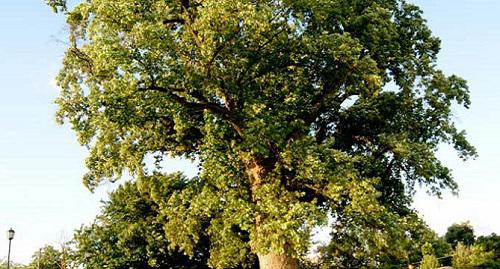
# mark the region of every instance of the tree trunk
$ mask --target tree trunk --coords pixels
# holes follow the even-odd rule
[[[298,263],[297,259],[284,255],[279,255],[270,253],[265,255],[258,254],[259,264],[259,268],[262,269],[297,269],[298,267]]]
[[[269,171],[269,164],[265,165],[261,162],[255,159],[250,159],[245,162],[246,172],[251,184],[252,197],[253,203],[258,203],[259,198],[256,195],[257,191],[265,184],[265,178]],[[270,253],[264,254],[258,253],[255,248],[251,247],[257,252],[259,263],[259,269],[298,269],[298,260],[287,255]],[[257,228],[257,237],[267,235],[260,234],[259,224],[264,221],[261,216],[257,215],[255,220]]]

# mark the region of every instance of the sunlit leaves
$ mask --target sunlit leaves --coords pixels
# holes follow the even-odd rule
[[[304,254],[309,246],[310,230],[327,223],[328,217],[339,221],[331,228],[357,236],[354,241],[387,249],[390,239],[404,241],[403,230],[387,230],[386,222],[398,225],[407,221],[412,212],[409,208],[416,184],[425,185],[431,193],[440,195],[443,189],[457,190],[450,171],[434,156],[440,144],[450,143],[464,159],[475,155],[475,150],[454,123],[453,105],[470,106],[467,84],[458,76],[447,76],[435,67],[440,40],[432,36],[419,8],[403,1],[392,0],[234,1],[95,0],[81,2],[66,12],[70,44],[57,80],[60,87],[58,121],[70,123],[77,134],[79,142],[90,149],[84,183],[92,189],[105,180],[116,181],[125,175],[138,179],[142,189],[158,204],[165,234],[170,238],[169,247],[192,255],[204,231],[210,237],[212,244],[210,266],[220,268],[251,263],[252,254],[274,253],[294,257]],[[177,174],[165,175],[160,162],[176,155],[199,161],[199,174],[192,179]],[[63,7],[63,2],[50,1],[52,7]],[[153,164],[148,161],[152,156],[158,160]]]

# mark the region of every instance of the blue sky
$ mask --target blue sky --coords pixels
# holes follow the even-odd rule
[[[52,101],[58,95],[53,80],[65,47],[59,40],[64,40],[66,33],[62,17],[51,13],[41,0],[5,1],[0,9],[0,259],[4,259],[7,253],[8,240],[2,233],[12,227],[17,231],[13,244],[12,259],[17,262],[28,262],[32,253],[45,244],[54,244],[70,237],[73,230],[82,224],[90,222],[99,210],[100,201],[113,186],[108,183],[92,194],[83,187],[80,178],[84,171],[83,163],[86,153],[76,142],[75,138],[68,126],[56,126],[54,118],[55,106]],[[500,203],[499,159],[496,154],[500,151],[498,140],[500,133],[500,93],[497,89],[497,81],[500,77],[500,55],[497,50],[500,46],[500,2],[496,0],[415,0],[423,9],[432,29],[443,41],[439,64],[448,74],[456,73],[467,79],[471,90],[473,105],[471,110],[456,109],[455,114],[460,127],[467,129],[470,139],[478,149],[480,156],[477,160],[464,163],[457,159],[449,148],[445,147],[438,153],[453,170],[462,190],[459,197],[445,196],[443,200],[430,198],[423,193],[417,195],[415,204],[431,227],[442,233],[453,222],[470,220],[479,234],[495,232],[500,234],[500,218],[497,207]],[[190,169],[184,163],[176,161],[169,164],[170,169]]]
[[[429,24],[434,33],[442,39],[442,50],[437,64],[448,74],[456,73],[468,80],[471,93],[472,106],[470,110],[455,109],[456,120],[459,126],[467,130],[469,139],[478,148],[479,156],[476,160],[464,163],[457,158],[449,148],[444,147],[439,154],[441,158],[453,171],[461,190],[459,197],[445,196],[443,200],[432,199],[424,194],[418,195],[415,204],[430,225],[442,234],[451,223],[459,221],[470,220],[479,234],[495,232],[500,234],[500,215],[498,214],[500,206],[500,184],[499,175],[500,159],[497,155],[500,151],[500,144],[498,139],[500,135],[500,113],[498,81],[500,77],[500,55],[497,51],[500,47],[500,2],[495,0],[441,0],[437,1],[425,0],[417,0],[413,2],[423,7]]]

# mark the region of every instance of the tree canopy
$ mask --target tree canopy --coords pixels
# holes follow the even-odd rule
[[[74,268],[72,262],[72,252],[66,242],[64,242],[59,249],[51,245],[47,245],[41,248],[33,254],[31,263],[25,268],[29,269],[65,269]]]
[[[76,268],[96,269],[101,268],[118,269],[122,268],[139,269],[169,268],[176,269],[199,269],[208,268],[207,263],[210,242],[204,236],[194,248],[194,256],[190,258],[182,253],[169,249],[169,242],[166,238],[158,207],[149,196],[138,191],[136,183],[127,182],[109,195],[109,201],[105,202],[101,213],[91,225],[84,226],[75,232],[72,245],[73,251],[72,260]]]
[[[439,264],[438,260],[434,254],[432,247],[433,246],[428,243],[427,243],[422,246],[422,252],[423,258],[419,266],[420,269],[434,269],[438,268]]]
[[[25,269],[27,268],[23,265],[21,264],[18,264],[11,262],[10,267],[12,269]],[[7,267],[7,262],[5,261],[0,264],[0,268],[2,269],[6,269]]]
[[[409,214],[404,218],[400,219],[396,222],[383,226],[374,227],[369,225],[355,222],[349,225],[344,225],[342,230],[338,224],[332,232],[332,240],[328,243],[326,247],[321,248],[321,268],[377,268],[384,269],[405,267],[410,264],[420,264],[424,258],[432,267],[434,257],[445,257],[451,254],[452,250],[449,244],[442,239],[434,232],[415,214]]]
[[[491,262],[494,256],[492,252],[486,252],[482,246],[478,245],[474,245],[468,246],[459,241],[455,248],[453,255],[453,268],[460,269],[488,268],[493,268],[491,267],[483,267]]]
[[[493,254],[492,260],[487,263],[485,267],[485,268],[496,269],[500,269],[500,236],[494,233],[486,236],[479,236],[476,241],[476,244],[482,247],[485,251],[490,252]]]
[[[68,10],[63,1],[49,0],[49,4],[66,15],[70,31],[68,48],[57,81],[62,91],[57,101],[59,122],[70,122],[80,143],[89,149],[84,183],[92,189],[104,180],[115,181],[127,174],[138,180],[142,191],[149,194],[159,206],[169,247],[191,255],[204,232],[211,241],[209,265],[216,268],[229,268],[245,262],[250,255],[257,255],[261,268],[297,268],[297,260],[309,247],[311,230],[333,219],[333,230],[355,221],[369,228],[378,245],[388,245],[390,238],[383,228],[402,221],[411,213],[410,206],[415,184],[426,186],[430,193],[440,195],[443,189],[458,190],[450,171],[434,155],[440,144],[451,144],[462,158],[475,157],[475,150],[466,140],[465,133],[454,126],[452,105],[470,106],[467,83],[457,75],[447,76],[435,66],[441,41],[432,35],[419,8],[402,0],[312,0],[308,1],[242,0],[102,0],[81,1]],[[200,173],[194,178],[164,173],[161,166],[163,159],[181,156],[199,162]]]
[[[457,244],[461,242],[462,243],[467,246],[474,244],[475,240],[474,230],[470,222],[465,222],[461,223],[456,223],[447,228],[447,231],[444,237],[445,240],[454,248],[455,248]]]

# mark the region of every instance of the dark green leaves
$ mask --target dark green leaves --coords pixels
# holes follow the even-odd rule
[[[81,143],[89,148],[85,182],[91,189],[104,180],[119,180],[124,173],[142,180],[159,207],[167,237],[173,237],[168,247],[192,254],[203,230],[212,241],[210,266],[221,268],[234,266],[247,260],[249,253],[262,254],[270,252],[295,257],[302,255],[309,246],[310,231],[330,218],[339,218],[339,227],[348,227],[354,231],[371,231],[366,237],[380,247],[402,232],[386,233],[380,224],[381,219],[402,222],[411,214],[410,204],[416,184],[425,185],[432,194],[440,195],[443,189],[457,190],[451,171],[434,156],[440,144],[451,144],[463,159],[475,156],[475,150],[467,141],[464,133],[455,126],[452,112],[455,105],[470,106],[469,94],[465,81],[457,76],[447,76],[435,66],[440,41],[432,35],[418,7],[399,0],[229,1],[95,0],[81,2],[67,13],[71,45],[66,54],[58,80],[60,88],[58,120],[71,123]],[[192,180],[178,175],[164,175],[161,166],[152,167],[148,160],[152,156],[160,160],[179,155],[200,161],[200,174]],[[158,189],[155,180],[171,182]],[[62,7],[62,2],[51,2],[52,7]]]

